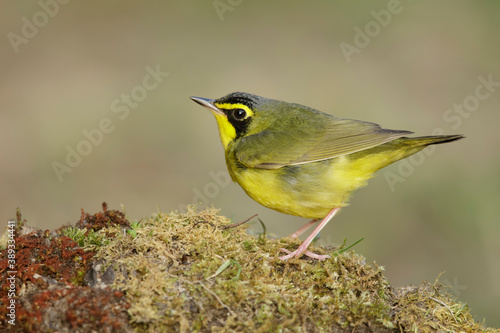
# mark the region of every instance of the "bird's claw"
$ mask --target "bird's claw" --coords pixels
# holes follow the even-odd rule
[[[287,255],[279,257],[279,259],[285,261],[293,257],[298,258],[303,254],[311,258],[321,261],[332,258],[328,255],[321,255],[313,253],[309,251],[298,251],[301,250],[299,246],[299,249],[298,249],[294,251],[293,252],[283,248],[280,248],[280,251],[287,253]]]

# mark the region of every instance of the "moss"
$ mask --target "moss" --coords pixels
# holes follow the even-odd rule
[[[284,331],[297,332],[378,331],[419,330],[459,330],[453,316],[447,316],[441,301],[460,311],[460,327],[481,330],[481,325],[473,320],[467,309],[453,300],[439,288],[432,286],[433,294],[417,288],[417,293],[422,299],[414,300],[411,293],[394,291],[382,273],[384,269],[374,264],[366,264],[364,257],[351,251],[339,254],[335,249],[315,248],[315,253],[332,253],[332,259],[321,262],[304,257],[284,262],[278,259],[279,248],[285,247],[290,249],[299,245],[299,241],[287,238],[272,240],[249,236],[243,227],[220,230],[231,222],[213,209],[197,212],[191,207],[186,214],[159,213],[139,221],[140,228],[135,228],[135,235],[113,232],[112,227],[107,230],[117,236],[97,251],[96,257],[116,266],[118,274],[113,287],[123,291],[131,305],[128,311],[139,331],[160,331],[166,329],[176,331],[242,331],[255,332]]]
[[[395,305],[396,312],[394,317],[401,330],[415,332],[433,332],[437,331],[446,332],[488,332],[499,331],[494,329],[486,330],[472,320],[468,308],[465,304],[456,301],[450,295],[444,291],[444,286],[436,281],[433,285],[425,281],[418,287],[404,287],[399,290],[397,299]]]
[[[80,247],[85,248],[89,250],[106,245],[110,241],[107,237],[101,233],[96,232],[92,229],[85,228],[81,229],[76,227],[67,227],[63,229],[62,228],[61,233],[75,241]]]
[[[280,248],[294,249],[301,241],[287,238],[269,240],[262,234],[257,238],[248,234],[245,225],[234,226],[214,208],[197,212],[192,206],[186,214],[160,213],[129,224],[122,212],[110,211],[103,205],[103,211],[92,215],[83,213],[76,227],[61,228],[62,235],[54,235],[46,231],[34,230],[17,238],[19,254],[29,253],[30,265],[18,277],[18,286],[23,285],[23,295],[18,295],[19,312],[17,329],[45,330],[55,327],[59,329],[151,332],[155,331],[178,332],[399,332],[494,332],[474,321],[467,306],[453,299],[438,282],[394,290],[383,274],[383,268],[366,262],[364,257],[346,248],[312,248],[315,253],[330,254],[333,258],[322,262],[305,257],[284,262],[278,259]],[[6,273],[6,249],[0,252],[0,277]],[[0,318],[0,329],[7,328],[5,318]],[[90,259],[94,260],[87,271],[82,269]],[[34,280],[34,272],[43,278]],[[54,285],[54,279],[64,282]],[[88,286],[81,286],[83,280]]]

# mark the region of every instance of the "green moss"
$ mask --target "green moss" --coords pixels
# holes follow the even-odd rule
[[[94,250],[95,248],[103,246],[107,244],[109,240],[102,232],[98,231],[97,232],[92,229],[81,228],[73,227],[66,227],[61,230],[62,234],[69,237],[76,242],[79,246],[88,250]]]
[[[482,330],[462,304],[454,301],[435,284],[395,293],[382,273],[383,269],[374,264],[365,264],[365,258],[351,251],[341,252],[319,248],[312,249],[317,253],[331,253],[332,259],[321,262],[304,257],[284,262],[278,259],[279,249],[283,247],[290,249],[299,245],[299,241],[287,238],[273,240],[252,237],[245,232],[245,226],[221,230],[220,226],[227,225],[230,221],[213,209],[197,212],[191,207],[186,214],[159,213],[139,221],[135,226],[133,235],[121,232],[118,226],[102,231],[116,236],[98,247],[96,257],[116,267],[117,277],[113,286],[125,292],[131,306],[128,311],[133,325],[140,331],[152,331],[173,330],[183,332],[199,331],[286,332],[386,331],[465,330]],[[449,307],[455,315],[447,315]]]

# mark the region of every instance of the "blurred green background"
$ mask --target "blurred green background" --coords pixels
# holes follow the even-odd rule
[[[448,134],[463,133],[467,139],[437,147],[422,155],[382,170],[322,232],[320,244],[339,245],[346,237],[349,243],[365,237],[354,249],[386,268],[386,273],[394,286],[417,285],[423,280],[433,281],[442,271],[441,281],[452,285],[451,291],[470,306],[477,319],[500,327],[500,260],[499,224],[500,178],[499,131],[500,73],[498,33],[500,26],[500,1],[373,1],[361,3],[342,1],[143,1],[69,2],[63,5],[53,0],[4,2],[0,14],[2,38],[0,52],[0,155],[0,219],[3,227],[19,206],[29,223],[47,230],[78,221],[81,207],[93,214],[105,200],[115,210],[123,204],[129,217],[135,220],[158,210],[180,209],[194,201],[204,201],[222,209],[222,213],[238,222],[258,212],[271,234],[284,237],[306,223],[305,219],[283,215],[256,204],[236,184],[228,183],[223,153],[213,115],[190,100],[189,95],[216,98],[237,90],[310,106],[337,116],[375,122],[386,128],[411,130],[422,136],[441,130]],[[70,167],[65,160],[70,149],[87,155],[70,158]],[[93,134],[94,144],[86,143],[85,131]],[[495,82],[486,88],[479,77]],[[93,130],[103,125],[102,137]],[[156,82],[149,74],[158,71]]]

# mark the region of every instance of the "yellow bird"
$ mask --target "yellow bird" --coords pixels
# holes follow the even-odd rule
[[[225,153],[226,164],[233,181],[237,182],[252,199],[265,206],[283,213],[314,219],[291,236],[297,237],[315,222],[321,220],[318,226],[295,251],[280,249],[288,254],[279,258],[284,260],[304,254],[322,261],[330,256],[310,253],[307,248],[320,231],[347,202],[351,193],[362,186],[380,169],[394,162],[416,153],[429,145],[454,141],[464,137],[460,135],[443,135],[408,138],[409,131],[384,129],[375,123],[339,118],[302,105],[275,100],[237,91],[216,100],[197,97],[190,98],[211,111],[216,119]]]

